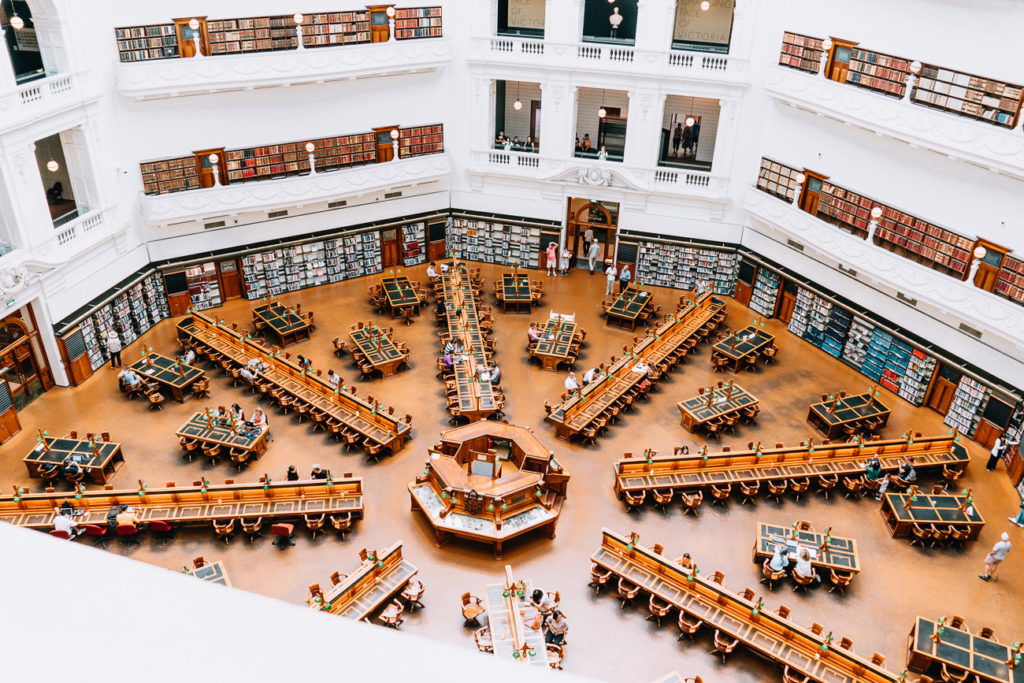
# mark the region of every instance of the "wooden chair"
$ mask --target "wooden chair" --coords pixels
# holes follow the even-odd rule
[[[864,476],[859,476],[857,477],[846,477],[842,479],[843,488],[845,489],[844,494],[844,498],[848,499],[852,497],[855,499],[859,499],[864,493]]]
[[[828,500],[831,492],[838,484],[838,475],[833,474],[831,475],[820,475],[817,477],[818,485],[817,493],[824,495],[825,499]]]
[[[963,527],[951,526],[949,529],[949,541],[951,546],[955,546],[962,551],[965,547],[970,535],[969,528]]]
[[[204,455],[207,459],[210,465],[216,465],[217,461],[221,454],[221,446],[218,444],[209,444],[203,443],[201,445]]]
[[[147,394],[147,396],[149,403],[149,408],[152,410],[160,410],[162,409],[165,398],[159,391],[154,391]]]
[[[954,615],[951,618],[949,623],[950,627],[970,634],[970,630],[967,625],[963,617]]]
[[[790,615],[790,609],[784,605],[780,605],[779,608],[775,612],[780,618],[789,620]]]
[[[348,576],[347,574],[343,574],[335,570],[330,576],[330,580],[332,581],[332,585],[338,585],[344,581]]]
[[[714,636],[714,649],[709,652],[712,654],[716,654],[720,655],[724,664],[728,654],[732,653],[740,640],[731,638],[721,633],[720,629],[716,629]]]
[[[402,617],[405,608],[402,602],[397,599],[393,599],[392,601],[378,617],[379,621],[385,626],[397,629],[403,621]]]
[[[655,507],[664,512],[668,505],[671,503],[674,493],[672,489],[663,490],[657,489],[653,489],[652,492]]]
[[[672,604],[662,600],[652,593],[649,599],[649,609],[650,613],[647,618],[647,620],[655,619],[660,629],[661,626],[661,620],[671,612]]]
[[[845,596],[846,590],[852,580],[854,575],[850,572],[840,570],[834,569],[830,569],[830,577],[832,584],[829,590],[830,593],[838,589],[841,595]]]
[[[770,591],[774,589],[774,583],[781,580],[785,577],[786,573],[785,569],[777,571],[772,570],[770,567],[770,559],[765,559],[762,564],[762,577],[760,580],[761,583],[766,583]]]
[[[869,496],[873,495],[877,497],[881,486],[881,479],[869,479],[862,475],[863,495],[865,496]]]
[[[840,641],[839,646],[840,648],[848,651],[853,652],[853,641],[849,638],[844,636]]]
[[[640,587],[630,582],[624,578],[620,577],[617,585],[619,598],[620,598],[620,609],[624,608],[627,603],[631,603],[637,596],[640,590]]]
[[[807,676],[803,676],[797,673],[794,673],[790,671],[789,665],[785,665],[782,679],[784,683],[808,683],[812,680]]]
[[[997,638],[995,637],[993,629],[990,627],[982,627],[978,633],[978,637],[985,639],[990,640],[994,642],[999,642]]]
[[[944,528],[938,527],[934,524],[930,525],[931,536],[930,547],[945,545],[950,540],[950,532],[948,528]]]
[[[779,482],[768,481],[768,487],[767,498],[771,499],[774,498],[777,503],[781,504],[782,498],[786,493],[788,488],[788,480],[783,480]]]
[[[931,528],[925,528],[916,523],[914,523],[911,528],[911,538],[910,545],[919,545],[922,549],[926,548],[926,543],[929,543],[932,537]]]
[[[343,513],[338,515],[330,515],[329,518],[333,531],[343,540],[345,539],[345,535],[351,528],[351,513]]]
[[[322,531],[326,520],[325,514],[321,513],[320,515],[304,515],[304,521],[308,530],[310,530],[312,534],[311,540],[315,541],[318,533]]]
[[[556,670],[563,670],[562,661],[564,657],[564,647],[551,643],[547,643],[546,647],[548,658],[549,667]]]
[[[732,488],[732,484],[725,484],[724,486],[713,484],[710,487],[712,498],[711,506],[718,504],[724,506],[731,493]]]
[[[964,683],[968,680],[969,672],[949,667],[944,661],[941,666],[940,676],[945,683]]]
[[[793,495],[794,500],[798,501],[801,495],[802,495],[808,491],[810,484],[810,480],[805,477],[801,478],[797,478],[789,480],[789,492]]]
[[[232,447],[229,451],[229,458],[239,472],[245,467],[251,455],[251,452],[243,449],[234,448]]]
[[[692,616],[683,610],[679,610],[678,623],[680,634],[677,638],[677,641],[682,639],[684,636],[692,640],[694,636],[704,622],[697,618]]]
[[[493,653],[493,639],[488,626],[484,626],[474,631],[474,640],[479,651],[489,653]]]
[[[464,627],[473,624],[479,625],[478,620],[479,616],[485,611],[481,599],[472,595],[468,592],[462,594],[462,613],[464,620]]]
[[[942,477],[951,485],[955,483],[962,475],[965,469],[964,467],[953,467],[943,464]]]
[[[794,587],[794,592],[798,590],[803,589],[806,593],[809,586],[813,585],[815,579],[814,575],[806,577],[800,575],[793,571],[792,577],[796,585]]]
[[[425,592],[425,586],[420,580],[414,577],[409,582],[403,590],[401,594],[402,599],[408,607],[409,611],[412,612],[418,607],[423,608],[424,606],[421,600]]]
[[[627,512],[638,511],[641,505],[645,502],[646,496],[646,490],[642,490],[635,494],[628,491],[624,491],[624,498],[627,508]]]
[[[244,518],[240,520],[242,531],[244,533],[248,536],[248,542],[251,544],[257,536],[262,537],[262,516],[252,521],[248,521]]]
[[[813,524],[807,520],[799,520],[795,522],[795,524],[798,531],[806,531],[813,532],[814,530]]]
[[[720,584],[718,585],[723,585],[724,577],[724,573],[717,569],[711,576],[710,580],[715,583]]]
[[[609,570],[605,570],[596,564],[592,564],[590,575],[590,581],[588,585],[595,587],[595,593],[598,593],[603,586],[607,584],[612,577],[613,573]]]
[[[222,522],[215,519],[211,521],[218,540],[223,540],[227,545],[234,533],[235,525],[235,520],[232,519]]]
[[[749,484],[740,481],[741,504],[747,504],[756,505],[756,498],[760,489],[760,481]]]
[[[703,493],[699,490],[691,494],[687,494],[686,492],[681,492],[680,495],[684,514],[691,513],[695,516],[699,516],[699,508],[703,500]]]

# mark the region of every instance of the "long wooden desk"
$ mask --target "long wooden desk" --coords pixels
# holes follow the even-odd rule
[[[307,514],[351,513],[356,518],[362,518],[363,504],[362,478],[334,479],[329,487],[323,479],[314,481],[231,484],[203,484],[199,482],[185,486],[146,487],[141,497],[138,489],[86,491],[77,500],[66,492],[42,493],[24,492],[16,496],[0,496],[0,521],[20,526],[43,530],[53,529],[54,509],[67,500],[78,513],[74,519],[81,524],[107,525],[107,513],[113,505],[124,504],[134,506],[136,516],[144,522],[160,520],[175,524],[206,525],[212,520],[220,520],[263,517],[265,522],[286,519],[298,519]]]
[[[837,397],[832,401],[817,402],[810,405],[807,421],[820,433],[827,438],[834,438],[843,434],[843,430],[846,425],[870,419],[881,419],[881,426],[886,426],[891,411],[872,394],[864,393],[843,398]]]
[[[310,326],[307,320],[303,318],[293,310],[276,301],[253,308],[254,319],[258,318],[279,338],[280,344],[283,348],[305,341],[310,338]]]
[[[548,320],[541,331],[541,335],[529,354],[540,359],[544,370],[557,371],[559,364],[567,361],[577,329],[576,323],[557,318]]]
[[[639,317],[644,310],[650,307],[653,301],[653,297],[650,291],[642,289],[634,283],[630,283],[625,290],[621,292],[607,312],[606,323],[611,327],[617,327],[631,330],[635,330]]]
[[[374,330],[365,327],[350,332],[349,336],[355,345],[375,368],[381,371],[383,378],[396,374],[398,366],[406,359],[406,355],[400,351],[387,334],[378,328]]]
[[[202,370],[191,365],[181,364],[175,359],[169,358],[150,351],[145,357],[131,365],[132,370],[156,382],[163,388],[168,390],[176,401],[184,403],[184,392],[190,388],[194,383],[205,374]]]
[[[712,396],[705,394],[692,397],[676,404],[681,414],[681,425],[691,433],[695,433],[698,428],[713,420],[740,412],[745,408],[756,407],[759,403],[756,397],[738,385],[733,384],[729,388],[711,388]]]
[[[384,606],[405,587],[418,570],[402,556],[402,543],[399,541],[383,551],[367,551],[367,558],[342,581],[325,592],[322,602],[311,599],[307,602],[310,608],[357,620],[365,620],[374,612]]]
[[[643,590],[694,616],[766,657],[820,683],[897,683],[898,676],[852,651],[838,647],[839,637],[834,637],[833,645],[829,645],[826,632],[820,635],[781,617],[755,598],[749,600],[706,578],[707,570],[694,576],[675,562],[605,528],[600,547],[591,559],[595,564],[638,586]]]
[[[404,274],[392,277],[386,277],[382,279],[382,285],[393,317],[400,317],[402,309],[411,308],[415,316],[419,314],[419,296],[413,288],[409,279]]]
[[[872,441],[861,444],[854,442],[813,446],[813,452],[805,446],[762,449],[759,457],[754,450],[708,453],[705,460],[701,454],[653,456],[651,465],[645,460],[623,458],[613,463],[616,479],[616,493],[656,489],[690,490],[710,486],[815,477],[820,475],[859,476],[863,473],[865,460],[878,457],[884,472],[897,472],[901,457],[912,454],[917,472],[940,469],[945,465],[952,467],[966,467],[970,460],[967,450],[951,436],[915,438],[912,446],[903,440]]]
[[[223,561],[219,560],[206,564],[199,568],[190,570],[185,573],[205,582],[217,584],[228,587],[232,586],[230,579],[226,571]]]
[[[734,336],[718,342],[713,346],[713,350],[729,359],[728,366],[735,372],[739,372],[746,363],[746,358],[760,353],[762,349],[774,343],[774,336],[758,328],[754,325],[748,325],[747,327],[735,333]]]
[[[485,602],[494,655],[510,661],[524,662],[532,665],[545,666],[549,662],[542,628],[532,629],[532,624],[539,614],[530,598],[533,588],[531,582],[514,582],[510,565],[505,565],[505,582],[485,585]],[[522,596],[517,588],[521,588]]]
[[[698,300],[697,304],[686,309],[676,316],[669,316],[663,324],[635,344],[630,354],[619,359],[612,363],[607,373],[601,376],[565,401],[554,407],[546,419],[555,425],[556,436],[567,441],[591,424],[597,417],[644,378],[641,374],[630,372],[637,358],[642,356],[650,367],[660,363],[670,354],[676,351],[724,308],[724,301],[705,293]]]
[[[443,296],[447,312],[447,331],[452,339],[461,339],[465,349],[463,355],[456,359],[454,371],[458,397],[458,413],[473,421],[484,419],[498,411],[492,383],[478,381],[477,368],[486,367],[489,357],[484,342],[484,335],[480,327],[476,299],[470,286],[464,263],[455,264],[449,261],[450,267],[442,272]]]
[[[532,293],[528,274],[524,272],[517,275],[510,273],[503,273],[501,285],[502,297],[501,301],[504,313],[511,309],[517,312],[530,312],[532,304]]]
[[[266,428],[262,429],[254,436],[249,436],[232,430],[230,426],[222,424],[220,420],[208,416],[202,412],[197,412],[176,432],[176,436],[195,440],[208,444],[219,445],[227,449],[235,448],[250,452],[255,458],[259,458],[266,450]],[[226,451],[222,456],[227,457]]]
[[[888,492],[883,495],[880,512],[892,537],[897,538],[909,537],[914,524],[929,526],[934,525],[941,529],[947,529],[954,526],[969,529],[969,540],[976,540],[980,534],[985,522],[973,502],[969,504],[965,504],[965,495],[932,495],[919,492],[914,496],[917,500],[912,500],[911,494]],[[915,466],[919,463],[915,457]],[[961,510],[961,504],[966,508]]]
[[[907,669],[925,675],[931,667],[944,663],[953,668],[973,674],[986,683],[1024,683],[1024,666],[1017,664],[1011,669],[1006,663],[1018,652],[1012,645],[1001,643],[945,625],[937,640],[932,640],[939,626],[938,622],[919,616],[909,634]]]
[[[411,431],[411,425],[378,411],[366,401],[346,391],[335,393],[335,389],[324,380],[305,373],[296,366],[253,341],[243,338],[241,334],[217,324],[200,313],[192,313],[177,324],[179,338],[195,340],[227,358],[239,368],[253,358],[258,358],[269,367],[259,372],[259,377],[286,392],[295,398],[327,414],[377,444],[396,452],[400,449]]]
[[[106,484],[124,461],[121,444],[115,443],[96,441],[95,450],[92,441],[74,439],[67,437],[56,438],[43,436],[44,442],[38,444],[23,460],[31,477],[41,477],[41,468],[45,465],[54,465],[61,466],[70,459],[86,471],[86,475],[93,483]]]
[[[793,538],[794,528],[790,527],[758,521],[756,528],[753,561],[759,564],[765,559],[773,556],[775,545],[779,543],[787,546],[791,560],[795,561],[794,556],[800,546],[815,551],[812,557],[812,566],[829,570],[834,569],[856,574],[860,572],[859,558],[855,539],[830,535],[828,549],[822,550],[825,535],[812,530],[795,530],[796,539]]]

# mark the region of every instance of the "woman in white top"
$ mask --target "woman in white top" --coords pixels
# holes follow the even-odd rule
[[[774,571],[782,571],[788,566],[790,562],[788,554],[785,546],[781,544],[775,544],[773,555],[769,563],[770,569]]]
[[[567,376],[564,383],[566,390],[571,392],[579,389],[579,384],[576,377],[574,372],[570,371]]]
[[[618,274],[615,264],[613,262],[607,267],[606,272],[607,282],[605,296],[613,294]]]
[[[602,145],[597,155],[598,160],[608,160],[608,154],[604,145]]]
[[[570,263],[570,258],[571,254],[567,247],[562,246],[560,253],[559,265],[560,275],[565,276],[568,274]]]
[[[801,548],[798,552],[795,566],[794,573],[805,578],[813,578],[816,583],[819,579],[811,563],[811,557],[809,551],[805,548]]]

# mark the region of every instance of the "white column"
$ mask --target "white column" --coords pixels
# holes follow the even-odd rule
[[[90,162],[90,153],[88,147],[87,138],[82,128],[77,127],[60,132],[59,136],[67,167],[68,176],[71,182],[71,189],[80,214],[85,213],[87,209],[101,209],[98,187],[94,184],[95,172]]]
[[[636,50],[653,51],[668,50],[670,45],[671,21],[666,32],[663,10],[664,6],[659,3],[655,3],[648,0],[639,0],[638,4],[635,46]],[[675,2],[670,2],[670,10],[674,11]]]
[[[548,0],[545,12],[545,41],[560,43],[574,44],[579,42],[582,26],[583,0]]]
[[[576,103],[575,90],[567,79],[556,82],[544,82],[540,84],[542,95],[541,118],[541,155],[546,158],[563,160],[571,158],[573,153],[574,129],[576,114]]]
[[[719,100],[720,107],[718,124],[712,161],[712,173],[717,176],[728,176],[731,166],[736,139],[739,134],[739,129],[737,124],[739,105],[739,100]]]
[[[36,162],[34,141],[23,141],[0,142],[0,176],[5,186],[9,211],[5,219],[12,242],[17,246],[29,249],[42,244],[53,236],[52,221],[46,201],[44,184]]]
[[[9,96],[16,87],[16,83],[13,66],[10,60],[9,52],[6,50],[0,50],[1,55],[0,58],[0,112],[4,111],[5,107],[5,98]],[[0,43],[6,40],[4,28],[0,27]]]
[[[652,168],[656,165],[661,119],[661,113],[665,96],[654,90],[629,90],[629,102],[627,116],[627,124],[624,165],[641,169]]]

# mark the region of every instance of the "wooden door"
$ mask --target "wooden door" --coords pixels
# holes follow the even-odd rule
[[[827,176],[812,171],[804,170],[805,179],[801,194],[799,205],[801,209],[813,215],[817,214],[823,183]]]
[[[371,36],[371,42],[375,43],[388,41],[390,37],[389,24],[387,14],[387,8],[392,5],[367,5],[370,12]]]
[[[191,305],[191,296],[187,293],[181,293],[168,295],[168,303],[170,315],[173,317],[185,315]]]
[[[795,295],[785,291],[783,291],[781,295],[778,310],[777,318],[788,325],[792,317],[795,306],[796,299]]]
[[[976,245],[984,247],[986,251],[985,256],[980,260],[978,270],[974,280],[975,286],[987,291],[994,291],[1004,257],[1009,250],[1001,246],[983,239],[979,239]]]
[[[852,50],[858,43],[856,42],[832,38],[833,44],[826,67],[826,77],[832,80],[842,83],[846,82],[848,73]]]
[[[198,170],[200,187],[205,188],[212,187],[216,184],[221,185],[225,185],[228,183],[226,171],[226,162],[224,156],[224,148],[217,148],[194,151]],[[214,174],[214,165],[210,157],[215,154],[218,157],[216,165],[218,173]]]
[[[532,100],[531,105],[530,136],[539,149],[541,129],[541,110],[542,102],[537,100]]]
[[[997,437],[1003,433],[1003,429],[993,424],[987,420],[981,419],[975,432],[973,439],[987,449],[991,450]]]
[[[437,261],[445,258],[446,252],[446,225],[445,221],[442,220],[427,224],[427,257],[428,261]]]
[[[0,444],[8,440],[21,430],[21,426],[14,406],[10,388],[6,380],[0,379]]]
[[[397,157],[395,151],[397,138],[393,139],[390,134],[392,130],[398,131],[398,126],[388,126],[386,127],[378,127],[373,129],[375,133],[376,137],[377,163],[381,163],[389,161]]]
[[[381,231],[381,239],[382,261],[383,268],[389,268],[400,264],[400,249],[399,232],[397,228],[386,229]]]
[[[239,268],[237,259],[218,262],[217,265],[220,283],[220,288],[223,301],[228,301],[242,297],[242,291],[241,272]]]
[[[951,368],[940,366],[933,381],[930,391],[926,400],[926,405],[943,415],[947,414],[956,390],[960,377],[959,373]]]
[[[193,17],[188,18],[174,19],[179,49],[180,58],[192,58],[196,56],[194,37],[194,33],[189,24]],[[206,17],[194,17],[199,23],[198,31],[200,40],[200,49],[201,55],[209,55],[209,40],[206,19]]]
[[[748,306],[749,304],[752,292],[752,286],[749,284],[741,281],[737,281],[735,290],[734,299],[743,306]]]

